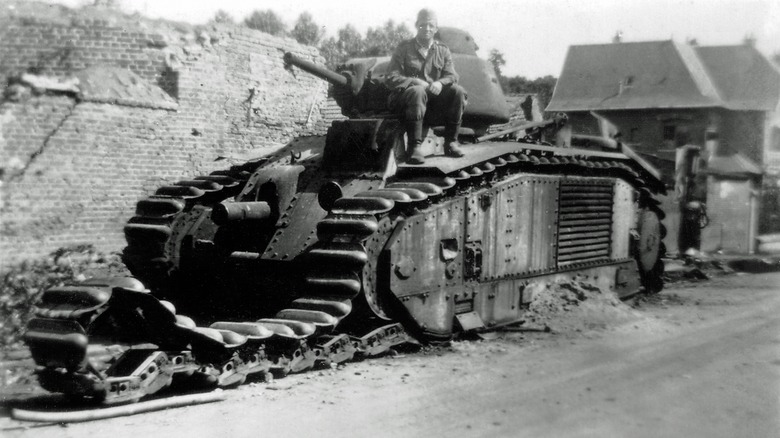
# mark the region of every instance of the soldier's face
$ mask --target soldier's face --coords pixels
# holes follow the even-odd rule
[[[417,36],[426,40],[432,39],[437,30],[437,23],[434,21],[424,21],[417,23]]]

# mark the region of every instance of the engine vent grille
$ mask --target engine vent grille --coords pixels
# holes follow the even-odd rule
[[[559,212],[557,258],[558,267],[576,263],[597,261],[610,258],[611,250],[612,217],[613,211],[613,194],[614,184],[607,180],[592,181],[582,180],[565,180],[561,182],[559,194]]]

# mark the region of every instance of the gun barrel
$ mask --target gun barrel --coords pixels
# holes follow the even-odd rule
[[[346,86],[349,84],[349,80],[345,76],[309,61],[300,58],[289,52],[284,54],[284,59],[286,63],[294,65],[311,74],[327,81],[332,84],[339,86]]]
[[[272,215],[271,209],[268,202],[238,202],[222,204],[217,204],[212,211],[212,220],[219,225],[224,225],[232,221],[250,220],[248,221],[266,219]]]
[[[538,127],[542,127],[550,125],[557,122],[554,120],[548,119],[546,120],[529,122],[520,124],[507,129],[490,134],[487,134],[477,138],[476,141],[477,143],[493,139],[522,130],[527,129]]]

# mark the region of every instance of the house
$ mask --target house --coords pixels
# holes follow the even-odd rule
[[[571,46],[547,111],[567,112],[573,131],[604,136],[608,125],[625,143],[630,145],[661,169],[670,191],[662,201],[667,214],[665,243],[670,253],[682,252],[692,247],[706,251],[749,253],[755,250],[755,237],[759,232],[776,232],[780,226],[777,202],[778,183],[780,179],[780,71],[748,42],[742,45],[704,47],[667,40],[643,42]]]

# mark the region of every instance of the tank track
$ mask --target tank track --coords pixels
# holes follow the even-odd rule
[[[47,290],[35,310],[36,318],[29,324],[25,339],[39,366],[39,383],[48,390],[111,404],[136,401],[170,386],[180,391],[194,388],[231,387],[242,384],[249,376],[258,375],[265,379],[345,362],[356,358],[380,355],[401,344],[416,344],[399,323],[382,320],[361,324],[359,332],[334,333],[335,326],[352,311],[352,300],[362,289],[356,274],[366,259],[362,244],[375,230],[376,219],[364,212],[358,215],[347,212],[322,222],[317,228],[322,244],[307,255],[312,263],[324,268],[306,277],[311,294],[298,298],[272,318],[240,322],[217,322],[207,327],[197,327],[191,318],[177,313],[172,303],[152,297],[142,283],[132,278],[92,279],[82,283]],[[186,204],[212,205],[239,194],[252,174],[244,168],[234,168],[159,188],[151,197],[138,202],[136,214],[125,227],[128,244],[122,256],[129,269],[154,288],[165,288],[175,270],[176,261],[167,256],[166,248],[176,237],[173,225],[176,216],[185,210]],[[379,204],[392,206],[392,201],[380,200]]]
[[[153,290],[164,290],[168,287],[175,261],[170,258],[171,251],[166,251],[166,246],[171,245],[176,237],[173,224],[178,215],[182,213],[189,204],[213,205],[237,195],[244,188],[252,173],[262,162],[256,162],[233,167],[227,170],[214,172],[208,175],[195,177],[190,180],[183,180],[170,185],[158,188],[153,195],[137,203],[135,216],[130,219],[124,230],[128,245],[123,252],[123,261],[133,274],[142,278],[145,284]]]
[[[94,279],[75,285],[49,289],[36,309],[36,318],[29,323],[25,339],[37,364],[43,368],[38,371],[38,380],[45,389],[75,397],[91,399],[107,404],[133,402],[169,387],[178,392],[183,391],[233,387],[244,383],[249,376],[256,375],[265,379],[345,362],[355,358],[377,356],[402,343],[414,342],[398,323],[384,324],[358,337],[342,333],[334,333],[320,325],[289,319],[266,319],[244,322],[217,322],[207,327],[197,327],[189,317],[177,314],[171,303],[153,298],[138,281],[130,278]]]
[[[25,338],[38,365],[44,367],[39,373],[41,385],[52,391],[100,400],[107,404],[134,401],[167,388],[230,387],[242,384],[250,376],[284,375],[364,357],[377,356],[396,346],[416,341],[393,316],[385,314],[381,296],[373,289],[373,264],[386,237],[398,221],[433,204],[500,181],[518,172],[620,178],[635,188],[642,213],[648,215],[648,246],[666,233],[660,221],[664,215],[640,174],[624,162],[593,157],[546,156],[530,152],[505,154],[441,177],[419,176],[398,177],[381,188],[338,199],[316,229],[318,243],[302,256],[311,268],[304,276],[306,294],[297,298],[272,318],[241,322],[229,321],[217,322],[208,327],[196,327],[192,319],[177,314],[172,304],[151,296],[140,282],[124,279],[92,280],[76,285],[50,289],[45,294]],[[166,246],[177,238],[171,224],[188,204],[214,205],[241,192],[254,169],[245,165],[159,188],[154,195],[138,203],[136,215],[125,228],[128,245],[123,256],[127,266],[153,290],[166,287],[177,261],[167,256]],[[644,290],[656,293],[662,286],[664,243],[643,259],[641,235],[635,253]]]

